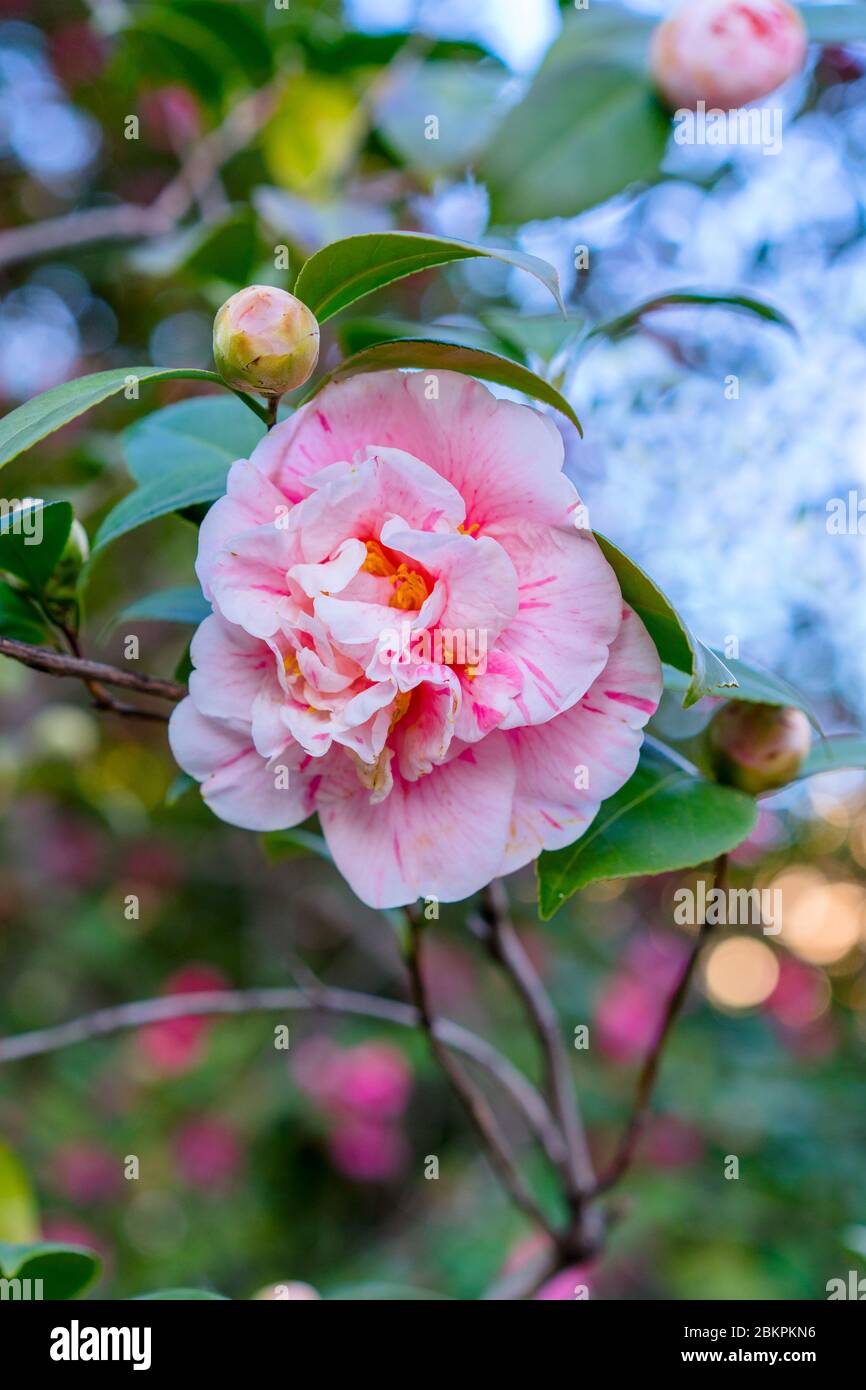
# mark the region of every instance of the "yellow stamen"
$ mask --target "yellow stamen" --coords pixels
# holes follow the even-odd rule
[[[476,531],[480,529],[480,523],[471,523],[470,525],[460,524],[457,529],[460,534],[472,536],[471,535]]]
[[[379,577],[391,577],[395,575],[395,567],[385,554],[380,543],[374,540],[367,540],[366,544],[367,556],[362,568],[366,572]]]
[[[418,572],[409,569],[405,563],[401,563],[398,567],[396,574],[390,577],[390,582],[395,584],[395,592],[389,601],[389,606],[405,610],[420,609],[427,596],[427,588],[423,578]]]

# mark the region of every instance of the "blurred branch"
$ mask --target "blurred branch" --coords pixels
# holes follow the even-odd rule
[[[431,1050],[478,1134],[493,1169],[513,1203],[557,1242],[558,1237],[521,1177],[508,1144],[486,1099],[452,1057],[441,1036],[441,1025],[434,1019],[424,977],[422,959],[422,926],[416,912],[406,908],[409,930],[407,963],[417,1015],[430,1043]]]
[[[648,1113],[666,1042],[684,1004],[701,953],[711,928],[705,915],[690,953],[666,1005],[655,1040],[641,1068],[638,1078],[632,1110],[626,1129],[610,1165],[600,1178],[596,1190],[598,1194],[607,1191],[623,1176],[633,1161]],[[714,886],[726,890],[728,863],[727,855],[721,855],[714,866]]]
[[[124,203],[72,212],[58,217],[0,232],[0,267],[87,244],[109,240],[137,240],[165,235],[173,231],[194,205],[205,197],[220,168],[236,153],[245,147],[266,122],[276,107],[282,80],[278,79],[234,105],[225,122],[193,145],[176,175],[150,205]]]
[[[579,1212],[582,1200],[596,1186],[593,1165],[573,1086],[568,1059],[555,1009],[511,921],[507,897],[502,883],[494,880],[482,894],[482,914],[485,942],[492,957],[498,962],[515,986],[539,1037],[545,1061],[548,1095],[565,1142],[565,1156],[561,1168],[572,1213]]]
[[[0,1039],[0,1064],[56,1051],[65,1047],[127,1030],[184,1017],[240,1014],[260,1012],[301,1011],[372,1018],[406,1028],[417,1028],[421,1020],[417,1009],[407,1004],[316,983],[304,988],[266,988],[232,991],[213,991],[173,995],[106,1008],[59,1025]],[[434,1024],[437,1041],[471,1059],[488,1073],[509,1096],[533,1132],[548,1133],[553,1122],[541,1097],[515,1066],[487,1042],[456,1023],[442,1019]]]
[[[73,677],[84,681],[93,694],[97,704],[114,712],[146,718],[165,720],[167,716],[161,712],[144,710],[116,702],[101,686],[114,686],[173,702],[181,700],[187,693],[186,686],[176,682],[120,669],[104,663],[88,660],[77,654],[70,655],[53,649],[30,645],[19,640],[0,636],[0,656],[6,656],[36,670],[59,677]]]

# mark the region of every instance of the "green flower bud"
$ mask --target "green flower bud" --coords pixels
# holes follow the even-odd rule
[[[706,740],[710,763],[718,780],[754,795],[784,786],[795,777],[810,749],[812,740],[810,724],[805,714],[796,708],[736,701],[729,701],[717,712],[707,727]]]
[[[213,350],[217,369],[228,385],[240,390],[250,389],[269,397],[279,397],[305,383],[315,368],[319,352],[319,328],[316,318],[304,303],[288,292],[269,286],[250,286],[233,295],[219,309],[214,321]]]

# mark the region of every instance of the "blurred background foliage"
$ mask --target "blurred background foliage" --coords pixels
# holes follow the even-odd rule
[[[828,534],[826,503],[863,484],[866,87],[862,16],[834,7],[834,42],[812,45],[807,71],[778,97],[787,115],[784,151],[674,148],[643,69],[650,11],[577,13],[546,0],[523,4],[228,0],[0,0],[0,398],[8,408],[75,374],[140,363],[209,367],[213,310],[247,282],[290,285],[304,258],[335,237],[401,226],[517,247],[552,259],[567,290],[569,321],[551,318],[542,288],[499,262],[470,262],[399,283],[326,325],[323,366],[377,339],[426,329],[513,355],[559,382],[583,418],[587,441],[566,434],[568,464],[598,525],[649,567],[711,644],[736,634],[742,655],[804,684],[831,730],[862,723],[866,698],[863,536]],[[106,1264],[96,1297],[193,1284],[245,1299],[270,1284],[302,1279],[325,1295],[473,1297],[531,1249],[415,1036],[378,1025],[260,1015],[216,1021],[180,1020],[0,1069],[0,1134],[22,1160],[38,1199],[41,1235],[98,1249]],[[864,1052],[866,1040],[866,792],[860,775],[823,777],[766,802],[756,832],[735,857],[735,884],[783,888],[784,928],[777,938],[722,930],[672,1045],[637,1169],[622,1188],[606,1257],[579,1275],[597,1298],[823,1298],[826,1280],[863,1266],[866,1243]],[[95,714],[82,693],[2,661],[0,665],[0,959],[3,1035],[49,1025],[106,1004],[191,989],[286,984],[308,963],[324,981],[403,999],[406,986],[392,924],[357,904],[326,863],[283,836],[262,843],[217,823],[177,781],[162,731]],[[591,1047],[574,1058],[596,1155],[610,1154],[665,991],[689,940],[672,919],[675,881],[596,883],[540,928],[530,873],[513,880],[515,908],[568,1031],[589,1022]],[[195,519],[170,515],[101,549],[87,576],[87,652],[118,661],[128,632],[139,634],[141,670],[169,674],[183,659],[191,624],[116,616],[152,590],[194,585]],[[135,474],[135,418],[209,389],[177,381],[101,406],[8,467],[5,494],[70,499],[92,538]],[[460,909],[445,909],[430,946],[437,1004],[534,1072],[538,1063],[522,1017],[467,932]],[[718,309],[679,307],[643,316],[630,336],[571,355],[581,331],[667,289],[733,287],[759,293],[794,320],[801,337]],[[150,206],[184,169],[193,191],[176,220],[94,240],[39,242],[39,227],[70,213]],[[671,696],[658,717],[662,732],[688,735],[709,718],[711,700],[684,714]],[[199,180],[197,161],[228,123],[232,141]],[[289,1052],[274,1048],[274,1026],[290,1025]],[[16,1183],[0,1165],[0,1211]],[[741,378],[736,404],[722,393],[728,373]],[[139,1156],[140,1178],[124,1178],[126,1156]],[[740,1160],[739,1180],[723,1177],[728,1155]],[[439,1157],[439,1180],[423,1177],[429,1155]],[[547,1297],[572,1297],[573,1275]],[[541,1192],[550,1178],[528,1155]]]

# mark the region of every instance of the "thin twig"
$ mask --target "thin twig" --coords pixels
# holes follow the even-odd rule
[[[422,963],[422,928],[416,914],[407,909],[409,932],[407,963],[417,1015],[430,1043],[431,1050],[480,1138],[494,1170],[513,1203],[557,1242],[558,1236],[522,1179],[502,1131],[486,1099],[443,1045],[427,992]]]
[[[418,1028],[420,1015],[411,1005],[343,989],[317,985],[313,988],[266,988],[232,991],[213,991],[171,995],[102,1009],[65,1023],[0,1040],[0,1064],[57,1051],[68,1046],[120,1032],[183,1017],[238,1014],[275,1011],[303,1011],[373,1018],[407,1028]],[[483,1039],[454,1022],[440,1018],[435,1025],[436,1038],[447,1047],[465,1055],[486,1071],[507,1093],[533,1133],[548,1131],[553,1122],[540,1095],[512,1063]]]
[[[0,233],[0,267],[82,245],[111,240],[136,240],[157,237],[172,232],[191,208],[205,195],[208,187],[224,163],[246,145],[274,111],[279,95],[281,79],[266,86],[235,105],[225,121],[193,146],[178,172],[149,206],[125,203],[77,211]]]
[[[0,656],[6,656],[36,670],[59,677],[73,677],[81,680],[92,689],[93,683],[126,689],[172,702],[178,702],[187,695],[187,687],[177,682],[124,670],[107,664],[33,645],[12,638],[0,637]],[[135,713],[143,717],[166,718],[161,714],[135,709]],[[132,707],[121,707],[124,713],[132,712]]]
[[[482,915],[487,928],[487,943],[491,954],[515,985],[538,1035],[545,1062],[547,1090],[554,1114],[560,1125],[565,1144],[565,1157],[561,1170],[572,1213],[579,1211],[583,1198],[595,1187],[595,1174],[584,1128],[578,1107],[558,1018],[551,1000],[511,922],[507,897],[502,883],[494,880],[482,894]]]
[[[610,1165],[600,1178],[596,1190],[598,1194],[607,1191],[622,1177],[632,1163],[644,1127],[667,1040],[684,1004],[700,956],[712,924],[708,923],[705,914],[693,946],[665,1008],[656,1037],[639,1072],[631,1114],[624,1133]],[[727,855],[721,855],[714,866],[714,886],[725,889],[727,884]]]

